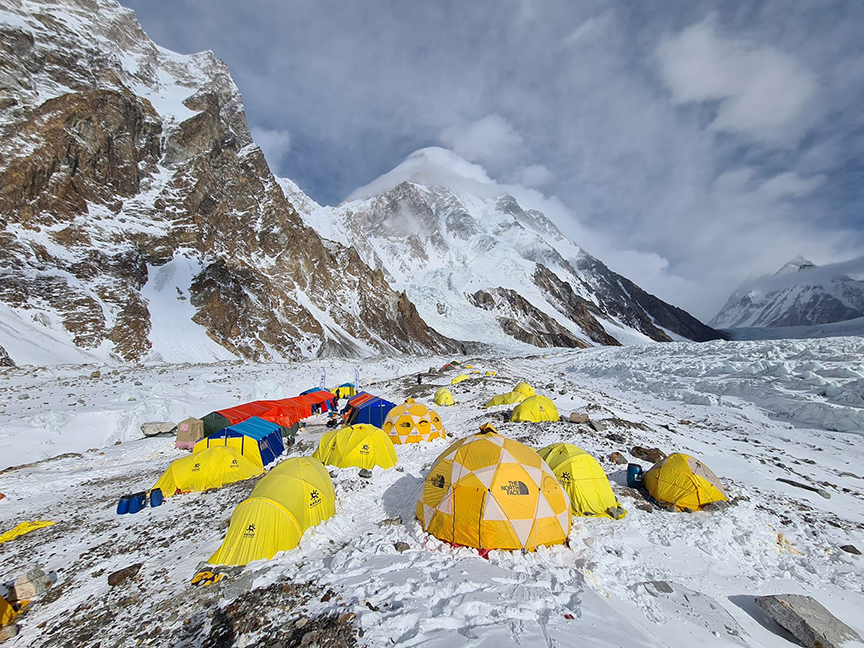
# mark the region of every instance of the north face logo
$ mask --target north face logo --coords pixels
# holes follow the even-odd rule
[[[443,475],[438,474],[430,477],[430,483],[434,486],[440,488],[444,488],[445,484],[445,479]]]
[[[250,523],[247,527],[246,532],[245,530],[244,537],[246,537],[251,538],[255,536],[256,526],[254,523]]]
[[[526,484],[520,481],[510,481],[505,485],[501,485],[501,490],[505,492],[509,495],[529,495],[529,490]]]

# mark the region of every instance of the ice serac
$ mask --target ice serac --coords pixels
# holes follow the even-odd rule
[[[734,292],[721,310],[710,322],[713,327],[726,329],[796,327],[815,327],[864,317],[864,281],[854,279],[846,274],[847,270],[856,266],[854,262],[819,267],[799,255],[773,274],[749,282]],[[858,266],[864,267],[864,261],[859,260]]]
[[[572,348],[686,338],[700,341],[720,338],[719,334],[682,311],[645,292],[567,239],[542,211],[526,208],[507,189],[489,178],[483,169],[446,150],[434,147],[416,152],[395,168],[353,194],[350,200],[333,209],[307,203],[299,209],[302,217],[323,235],[354,245],[364,261],[381,270],[394,286],[406,292],[428,324],[448,337],[525,350],[523,346]],[[284,186],[287,195],[295,195],[296,187],[287,181]]]
[[[132,361],[164,357],[158,341],[167,328],[152,315],[184,317],[189,325],[172,328],[198,340],[174,341],[172,361],[200,359],[190,349],[205,349],[211,359],[214,341],[232,355],[253,360],[290,359],[327,354],[354,355],[423,351],[452,352],[460,345],[428,328],[408,300],[348,247],[325,241],[301,220],[250,136],[239,92],[224,64],[208,52],[183,57],[151,43],[131,12],[111,0],[15,0],[0,7],[0,320],[0,331],[21,328],[22,322],[57,345],[79,348],[99,358],[117,357]],[[198,268],[171,292],[145,288],[152,269],[172,265]]]

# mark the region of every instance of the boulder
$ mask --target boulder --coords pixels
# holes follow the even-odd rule
[[[838,619],[812,597],[804,595],[784,594],[756,597],[755,602],[768,616],[792,634],[801,645],[808,647],[819,646],[823,648],[840,648],[847,640],[863,642],[857,632]]]
[[[849,544],[847,545],[843,545],[839,547],[842,551],[855,555],[861,555],[861,551],[853,545]]]
[[[13,638],[17,636],[19,632],[19,628],[15,623],[0,627],[0,643],[4,642],[9,639]]]
[[[10,601],[22,601],[34,599],[48,590],[52,586],[52,581],[49,575],[44,572],[41,568],[34,568],[25,573],[24,575],[16,579],[10,591],[9,598]]]
[[[398,541],[394,543],[394,547],[397,552],[401,553],[411,548],[408,543],[402,541]]]
[[[631,449],[630,454],[634,457],[649,462],[653,464],[658,462],[665,458],[666,454],[657,448],[647,448],[639,446],[636,446]]]
[[[358,472],[360,478],[370,479],[372,476],[372,471],[364,468],[365,469],[360,469],[359,474]]]
[[[589,416],[584,413],[574,411],[570,413],[569,417],[569,421],[573,423],[585,423],[589,421]]]
[[[142,563],[138,563],[114,572],[108,576],[108,584],[113,587],[132,577],[136,576],[142,567]]]
[[[144,435],[148,437],[156,436],[156,435],[168,433],[175,429],[175,424],[171,422],[162,422],[154,421],[152,422],[146,422],[141,425],[141,430]]]
[[[628,463],[628,460],[619,452],[614,452],[610,454],[609,459],[612,463],[623,465]]]
[[[593,420],[589,420],[588,425],[595,431],[599,432],[606,431],[608,428],[607,424],[601,421]]]
[[[396,516],[396,517],[384,519],[378,524],[381,526],[393,526],[402,524],[402,520],[401,516]]]

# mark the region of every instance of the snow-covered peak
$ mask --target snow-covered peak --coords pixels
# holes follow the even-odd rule
[[[349,196],[348,200],[355,200],[373,197],[389,191],[404,182],[433,187],[444,186],[458,193],[465,193],[488,197],[500,194],[500,189],[480,165],[469,162],[454,152],[440,147],[428,147],[419,150],[406,157],[399,165],[366,185],[357,189]]]
[[[782,266],[773,276],[782,276],[817,267],[816,265],[801,255],[800,254]]]

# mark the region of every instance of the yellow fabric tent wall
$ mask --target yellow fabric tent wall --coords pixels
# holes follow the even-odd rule
[[[197,442],[193,449],[193,456],[209,448],[224,447],[231,448],[253,463],[259,465],[263,468],[263,463],[258,442],[252,438],[243,436],[244,437],[228,437],[214,438],[206,437]]]
[[[450,390],[444,387],[441,387],[435,392],[434,399],[435,404],[441,406],[447,406],[454,405],[455,401]]]
[[[534,450],[520,443],[497,434],[488,423],[481,428],[482,432],[457,441],[436,459],[425,480],[422,497],[417,502],[416,516],[426,531],[449,543],[484,549],[534,550],[539,546],[563,543],[569,534],[571,519],[570,501],[551,470]]]
[[[313,456],[325,464],[341,467],[356,467],[370,469],[377,465],[384,468],[394,467],[398,460],[392,441],[380,428],[366,424],[359,424],[352,426],[330,431],[323,435]]]
[[[406,402],[391,409],[382,426],[382,430],[387,434],[394,445],[434,440],[445,436],[444,428],[439,415],[435,411],[409,398]]]
[[[0,595],[0,626],[6,625],[12,622],[17,614],[14,608]]]
[[[532,386],[526,382],[519,382],[513,389],[513,391],[521,393],[527,398],[535,395],[536,392]]]
[[[728,497],[715,474],[705,465],[691,456],[681,453],[673,453],[656,464],[644,475],[643,484],[653,498],[659,502],[675,505],[679,509],[697,510],[709,503],[719,501],[727,501]]]
[[[525,400],[526,396],[522,392],[513,391],[496,395],[488,401],[484,407],[487,408],[500,405],[519,403]]]
[[[152,488],[160,488],[165,497],[171,497],[178,492],[202,491],[251,478],[264,472],[263,467],[246,458],[231,447],[217,446],[174,460]]]
[[[597,516],[620,519],[627,515],[615,496],[605,472],[595,458],[573,444],[563,443],[554,443],[537,452],[548,464],[569,496],[574,514],[580,516]]]
[[[470,376],[469,376],[465,374],[461,374],[451,379],[451,384],[455,385],[470,379]]]
[[[208,561],[212,564],[244,565],[255,560],[270,559],[279,552],[295,548],[306,530],[328,519],[335,514],[335,494],[331,479],[325,467],[314,458],[303,457],[286,460],[276,465],[258,483],[248,499],[237,506],[232,514],[229,529],[221,546]]]
[[[552,401],[547,397],[540,395],[536,395],[527,398],[514,408],[510,420],[512,422],[521,422],[528,421],[532,422],[551,421],[555,421],[559,420],[559,415],[557,409]]]

